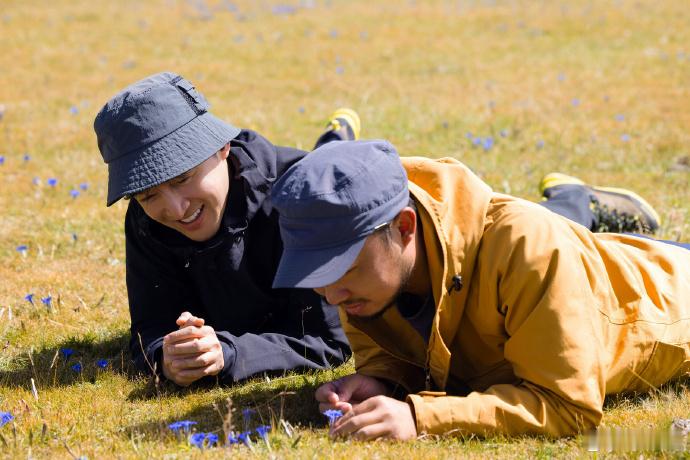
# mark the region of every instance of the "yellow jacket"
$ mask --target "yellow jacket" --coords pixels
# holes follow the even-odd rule
[[[410,191],[418,205],[436,309],[428,345],[394,307],[378,319],[365,321],[340,315],[353,350],[357,372],[399,383],[406,391],[415,416],[418,433],[545,434],[556,436],[576,434],[600,423],[604,395],[626,391],[644,391],[687,373],[690,366],[690,250],[643,238],[616,234],[596,234],[538,205],[493,191],[456,159],[402,158],[410,180]]]

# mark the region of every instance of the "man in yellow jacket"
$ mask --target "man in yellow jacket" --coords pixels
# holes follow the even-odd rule
[[[322,409],[340,409],[346,414],[334,424],[333,434],[365,439],[381,438],[408,439],[423,434],[523,434],[572,435],[599,424],[605,395],[628,391],[644,391],[685,375],[690,367],[690,248],[639,236],[596,233],[525,200],[494,192],[461,163],[453,159],[399,158],[393,146],[384,141],[333,142],[313,152],[288,170],[273,187],[272,203],[279,212],[284,251],[273,286],[314,288],[331,303],[340,305],[341,319],[355,355],[356,374],[322,385],[315,393]]]

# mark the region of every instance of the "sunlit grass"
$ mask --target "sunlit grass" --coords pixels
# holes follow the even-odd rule
[[[580,439],[429,439],[404,444],[331,442],[312,398],[317,383],[351,371],[351,365],[335,371],[254,381],[230,388],[209,387],[178,390],[133,373],[126,350],[129,323],[124,277],[123,203],[105,208],[107,173],[98,153],[91,125],[98,108],[120,88],[153,72],[175,70],[195,82],[211,103],[215,114],[242,127],[255,129],[276,143],[310,149],[330,111],[343,104],[355,108],[363,119],[363,136],[389,138],[403,155],[453,156],[467,163],[495,189],[537,201],[540,176],[557,169],[593,183],[629,187],[646,197],[663,216],[661,238],[689,240],[690,108],[690,11],[682,2],[633,0],[575,2],[399,0],[373,2],[336,0],[275,2],[180,0],[98,2],[81,0],[6,0],[0,10],[0,36],[4,45],[0,58],[0,236],[0,411],[10,411],[16,418],[0,428],[0,456],[51,458],[200,458],[231,455],[224,447],[201,451],[176,438],[166,425],[183,418],[197,421],[196,430],[222,434],[228,397],[236,410],[231,421],[239,427],[242,407],[256,408],[257,423],[272,425],[271,450],[255,441],[253,454],[283,458],[538,458],[583,456]],[[690,416],[685,386],[674,385],[648,396],[621,398],[608,402],[603,425],[668,427],[673,418]],[[294,429],[290,437],[279,420],[286,420]],[[66,347],[75,352],[66,360],[60,350]],[[109,362],[103,370],[96,363],[102,358]],[[33,292],[34,306],[23,298]],[[26,244],[26,257],[15,249]],[[40,301],[51,295],[50,307]]]

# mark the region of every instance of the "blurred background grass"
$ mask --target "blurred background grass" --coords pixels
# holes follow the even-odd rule
[[[3,0],[0,12],[0,211],[0,340],[0,410],[15,413],[14,428],[0,428],[9,446],[0,455],[59,457],[145,457],[180,451],[165,431],[165,424],[189,413],[207,420],[204,430],[218,429],[220,421],[211,405],[230,396],[249,403],[255,383],[233,389],[157,393],[147,381],[133,377],[122,351],[128,332],[122,225],[126,202],[105,208],[107,170],[98,153],[92,128],[93,117],[105,101],[129,83],[161,70],[177,71],[194,82],[212,104],[213,113],[239,126],[257,130],[275,143],[310,149],[330,113],[343,104],[360,112],[364,137],[391,139],[402,155],[453,156],[469,165],[497,190],[536,200],[540,176],[555,170],[575,175],[591,183],[627,187],[645,196],[661,212],[663,238],[689,240],[690,118],[690,13],[685,2],[640,0],[578,1],[474,0],[387,1],[333,0],[269,1],[159,0],[155,1]],[[298,448],[281,451],[281,456],[377,456],[447,457],[457,455],[455,442],[427,442],[418,447],[364,446],[326,443],[322,432],[307,433]],[[498,441],[462,444],[463,454],[485,456],[550,456],[549,451],[578,456],[576,442]],[[649,412],[649,402],[615,406],[604,421],[661,424],[687,411],[684,394],[652,400],[664,408]],[[302,390],[290,419],[306,423],[316,419],[297,410],[310,405],[308,392],[319,375],[267,388]],[[64,361],[58,349],[72,347],[76,354]],[[29,388],[32,375],[41,396],[36,402]],[[95,359],[110,359],[108,369],[97,369]],[[71,364],[83,363],[82,374],[73,373]],[[33,306],[23,298],[34,292]],[[26,244],[26,257],[15,249]],[[51,295],[49,307],[40,301]]]

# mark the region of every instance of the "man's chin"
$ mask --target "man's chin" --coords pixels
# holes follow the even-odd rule
[[[371,321],[376,320],[383,316],[387,310],[396,304],[397,298],[385,304],[381,309],[373,313],[367,314],[351,314],[346,312],[347,316],[351,318],[357,318],[364,321]]]

